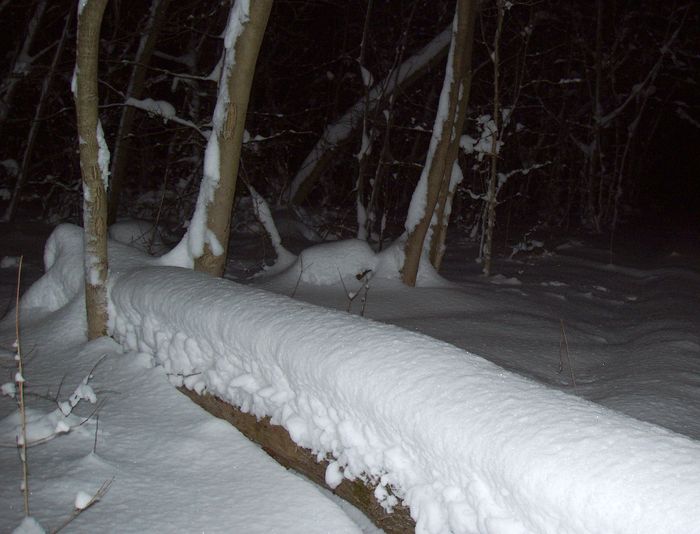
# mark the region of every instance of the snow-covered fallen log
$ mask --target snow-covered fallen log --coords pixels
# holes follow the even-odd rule
[[[260,445],[265,452],[280,464],[288,469],[292,469],[306,478],[322,487],[327,487],[326,472],[333,459],[319,459],[312,451],[298,446],[282,426],[272,424],[269,417],[257,418],[218,398],[208,394],[201,395],[184,387],[178,389],[200,406],[213,415],[230,423],[248,439]],[[374,495],[376,484],[368,483],[359,478],[352,481],[344,478],[340,484],[333,489],[334,493],[354,506],[386,534],[403,534],[415,531],[415,523],[411,517],[409,509],[402,505],[394,506],[390,512],[386,511]]]
[[[324,478],[333,487],[345,478],[366,480],[378,484],[375,495],[387,508],[403,500],[416,522],[416,532],[515,533],[665,533],[696,532],[700,521],[700,447],[698,442],[527,380],[460,349],[422,335],[179,268],[146,265],[147,259],[114,260],[110,296],[111,332],[125,347],[153,357],[175,380],[199,394],[207,392],[257,417],[269,416],[272,423],[283,426],[297,445],[311,450],[320,458],[332,458]],[[49,279],[59,280],[55,273],[66,273],[82,237],[64,229],[48,243]],[[61,295],[75,286],[69,282]]]

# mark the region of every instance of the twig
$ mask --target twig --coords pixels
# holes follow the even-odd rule
[[[560,340],[559,353],[560,359],[558,372],[561,373],[563,369],[563,357],[566,356],[566,358],[570,373],[571,381],[575,392],[577,392],[577,387],[575,379],[574,371],[572,363],[569,352],[569,347],[564,325],[563,320],[560,320],[561,335]]]
[[[58,403],[60,396],[60,394],[66,378],[66,374],[64,373],[59,383],[57,391],[55,396],[53,400],[56,403]],[[47,390],[47,394],[48,396],[48,392]]]
[[[20,314],[19,309],[21,278],[23,259],[23,254],[19,260],[17,276],[15,302],[15,342],[17,367],[18,371],[15,380],[18,384],[19,394],[19,403],[21,426],[21,443],[16,444],[20,450],[20,458],[22,466],[22,487],[25,517],[30,517],[29,500],[28,466],[27,451],[27,434],[26,411],[24,395],[24,383],[22,354],[20,340],[20,333],[19,320]]]
[[[55,534],[62,530],[79,516],[83,512],[91,507],[105,496],[114,480],[114,476],[110,479],[105,481],[86,505],[81,508],[76,507],[68,518],[57,528],[51,531],[51,534]]]
[[[361,300],[362,306],[360,315],[364,318],[366,308],[368,293],[370,288],[369,283],[371,278],[372,270],[368,269],[363,272],[357,275],[358,280],[363,281],[363,288],[364,292]]]
[[[349,292],[345,284],[341,273],[339,269],[337,267],[338,274],[345,293],[346,297],[348,300],[348,305],[346,310],[349,314],[351,311],[352,303],[356,297],[358,293],[353,294]]]
[[[369,281],[372,270],[368,269],[363,272],[356,275],[357,280],[363,282],[362,288],[355,292],[348,291],[339,269],[337,269],[341,283],[345,292],[348,302],[347,313],[351,312],[352,304],[363,289],[365,291],[361,300],[362,306],[360,315],[363,316],[366,308],[367,296],[369,289]]]
[[[361,300],[362,302],[362,306],[360,315],[364,318],[366,308],[368,292],[369,290],[369,281],[367,280],[364,285],[364,292],[363,296]]]
[[[96,420],[95,433],[94,439],[93,450],[92,449],[93,454],[96,454],[97,443],[98,439],[99,421],[99,413],[97,413],[95,419]]]
[[[300,268],[300,272],[293,290],[290,296],[290,298],[294,298],[301,281],[301,280],[304,270],[303,258],[303,254],[299,254]]]

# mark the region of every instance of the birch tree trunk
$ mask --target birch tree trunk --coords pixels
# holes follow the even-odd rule
[[[194,269],[220,277],[224,272],[230,228],[230,221],[239,165],[247,109],[256,62],[272,4],[272,0],[236,0],[230,12],[224,39],[224,58],[215,110],[212,122],[213,126],[205,153],[204,172],[195,210],[186,236],[188,251],[194,262]]]
[[[142,34],[125,96],[127,100],[131,98],[140,99],[143,92],[146,75],[155,47],[158,35],[166,14],[170,0],[152,0],[150,12]],[[129,152],[131,145],[130,139],[137,110],[132,106],[125,105],[122,110],[116,137],[112,161],[108,215],[108,223],[112,225],[116,220]]]
[[[107,0],[78,0],[77,57],[72,89],[75,97],[79,140],[80,162],[83,185],[84,261],[85,277],[85,291],[88,331],[88,339],[94,339],[107,334],[107,292],[106,287],[108,272],[107,243],[107,187],[109,163],[109,156],[98,114],[98,60],[100,28]]]
[[[415,286],[421,258],[425,251],[429,250],[432,237],[429,232],[439,198],[443,189],[448,190],[457,153],[468,101],[471,82],[471,57],[473,42],[474,24],[477,5],[476,0],[458,0],[452,28],[452,39],[447,61],[446,72],[425,166],[412,197],[405,226],[406,240],[404,247],[405,258],[401,271],[402,281],[409,286]]]

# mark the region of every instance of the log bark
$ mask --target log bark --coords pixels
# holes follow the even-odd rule
[[[272,424],[267,416],[257,421],[255,416],[243,412],[238,408],[210,395],[200,395],[183,387],[178,389],[197,404],[213,415],[229,422],[250,440],[260,445],[264,451],[282,465],[303,475],[313,482],[331,491],[360,510],[378,527],[388,534],[402,534],[415,532],[415,524],[407,507],[398,504],[390,514],[384,510],[374,496],[375,485],[358,480],[351,481],[346,479],[333,490],[325,484],[325,474],[329,461],[325,460],[318,462],[313,451],[297,446],[283,427]]]

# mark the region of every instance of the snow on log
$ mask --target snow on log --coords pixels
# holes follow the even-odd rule
[[[295,445],[310,450],[317,460],[326,461],[323,479],[333,488],[345,480],[366,482],[386,511],[405,504],[420,533],[584,533],[695,532],[700,519],[700,443],[648,423],[641,422],[569,394],[559,392],[509,372],[477,356],[426,336],[180,268],[159,266],[125,246],[113,265],[110,293],[110,333],[126,348],[153,356],[178,383],[198,395],[209,394],[234,407],[254,433],[253,416],[271,429],[283,427]],[[38,284],[58,283],[82,245],[80,232],[63,225],[47,243],[49,273]],[[55,293],[67,294],[76,282],[68,277],[68,287]]]
[[[331,489],[326,480],[328,468],[332,460],[319,459],[312,451],[299,447],[291,438],[288,432],[281,426],[272,424],[269,417],[257,418],[218,398],[208,394],[200,395],[184,387],[179,387],[180,391],[213,415],[229,422],[250,440],[260,445],[269,455],[286,468],[290,468],[302,474],[320,486]],[[407,508],[401,505],[395,506],[389,514],[373,495],[377,485],[367,484],[358,478],[352,481],[344,479],[333,489],[334,493],[360,510],[387,534],[403,534],[414,531],[415,524]]]

